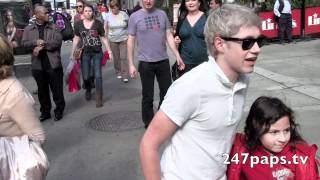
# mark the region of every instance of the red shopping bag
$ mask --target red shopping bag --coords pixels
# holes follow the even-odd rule
[[[69,92],[73,92],[72,93],[79,91],[81,89],[80,82],[80,62],[77,60],[73,65],[73,67],[71,71],[68,76],[68,81],[69,89],[68,87]]]
[[[103,67],[110,58],[108,51],[105,51],[103,55],[103,57],[101,61],[101,64]]]

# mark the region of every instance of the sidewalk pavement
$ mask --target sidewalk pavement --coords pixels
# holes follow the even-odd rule
[[[84,97],[84,90],[74,93],[69,93],[65,87],[66,108],[63,119],[57,122],[50,119],[42,123],[46,131],[47,139],[44,148],[50,160],[50,169],[47,180],[143,180],[138,153],[139,141],[144,132],[141,116],[141,88],[140,79],[131,80],[126,84],[115,77],[112,64],[108,63],[103,69],[104,103],[103,108],[96,108],[94,100],[87,102]],[[275,96],[280,98],[295,110],[296,120],[300,125],[302,133],[306,140],[320,146],[320,119],[320,55],[319,51],[320,39],[306,42],[284,45],[274,44],[263,47],[254,72],[251,76],[251,81],[246,100],[244,117],[238,128],[240,132],[243,128],[244,119],[253,101],[258,97],[262,95]],[[18,72],[18,77],[30,91],[36,90],[36,85],[31,76]],[[68,62],[70,44],[63,44],[62,53],[64,67]],[[39,103],[36,95],[34,94],[36,111],[39,115]],[[155,106],[158,101],[158,88],[155,84]],[[24,60],[28,61],[28,58],[19,56],[16,63]],[[172,65],[175,58],[169,52]]]

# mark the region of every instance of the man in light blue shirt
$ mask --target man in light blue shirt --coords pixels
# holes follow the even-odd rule
[[[274,13],[278,18],[278,34],[280,42],[280,44],[284,44],[285,33],[287,35],[288,43],[289,43],[293,42],[292,37],[292,19],[291,4],[291,0],[276,0],[275,4],[274,5]]]

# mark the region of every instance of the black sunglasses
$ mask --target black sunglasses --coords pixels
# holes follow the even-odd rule
[[[254,38],[247,38],[241,39],[241,38],[225,37],[221,37],[223,40],[228,41],[233,41],[242,42],[242,48],[243,50],[247,50],[251,49],[256,42],[257,42],[257,43],[260,48],[265,44],[263,44],[265,37],[261,36],[256,39]]]
[[[82,8],[83,6],[81,4],[80,6],[76,6],[76,8]]]

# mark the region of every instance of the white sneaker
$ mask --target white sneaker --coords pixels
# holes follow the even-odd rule
[[[117,78],[120,79],[123,77],[120,75],[118,75]]]
[[[129,80],[126,78],[124,78],[123,81],[124,83],[128,83]]]

